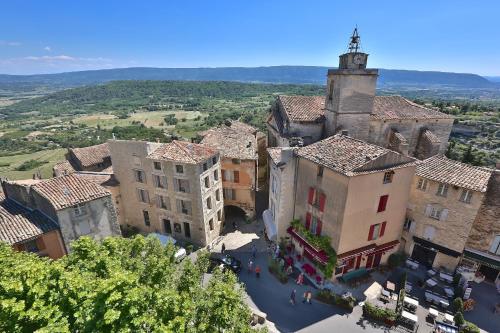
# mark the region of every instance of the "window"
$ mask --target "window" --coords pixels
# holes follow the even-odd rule
[[[85,221],[80,221],[78,224],[79,234],[82,235],[86,235],[91,233],[91,230],[90,225],[88,221],[84,220]]]
[[[317,177],[321,177],[323,176],[324,168],[323,166],[318,166],[317,171]]]
[[[73,207],[73,213],[75,217],[77,217],[85,215],[87,212],[86,206],[84,205],[77,205]]]
[[[417,189],[424,191],[427,189],[428,180],[423,178],[419,178],[418,184],[417,185]]]
[[[153,178],[154,184],[156,188],[167,189],[167,178],[166,176],[154,175],[153,174]]]
[[[375,240],[381,237],[385,234],[386,224],[387,222],[384,221],[384,222],[377,224],[371,225],[369,231],[368,237],[368,241]]]
[[[186,215],[191,215],[191,202],[189,201],[177,199],[176,204],[177,202],[177,211]]]
[[[492,253],[497,254],[495,255],[500,255],[500,235],[496,235],[491,246],[489,251]]]
[[[463,189],[460,196],[460,201],[466,203],[471,203],[472,193],[473,195],[472,191]]]
[[[224,199],[229,200],[236,200],[236,196],[235,191],[234,189],[229,189],[225,188],[224,187],[223,192]]]
[[[276,178],[275,176],[271,176],[271,190],[273,194],[276,194]]]
[[[144,224],[149,227],[150,225],[150,219],[149,212],[147,210],[143,210],[143,214]]]
[[[162,169],[161,167],[161,163],[157,161],[154,161],[153,164],[154,169],[156,170],[160,170]]]
[[[209,197],[206,199],[206,203],[207,209],[212,209],[212,206],[211,197]]]
[[[235,183],[239,183],[239,171],[235,170],[233,172],[233,180]]]
[[[168,219],[164,219],[162,220],[164,228],[164,232],[167,234],[172,234],[171,221]]]
[[[213,218],[209,220],[209,227],[210,231],[214,230],[214,227]]]
[[[384,175],[383,182],[384,184],[391,183],[392,183],[393,175],[394,175],[394,171],[388,171],[390,172],[385,172]]]
[[[223,211],[219,210],[217,212],[217,217],[218,221],[222,221],[222,212]]]
[[[386,210],[386,208],[388,200],[389,195],[384,195],[380,197],[378,206],[377,211],[378,212],[382,212]]]
[[[139,170],[135,169],[137,170],[133,170],[135,179],[136,182],[145,183],[146,183],[146,176],[144,171],[143,170]]]
[[[438,187],[438,189],[436,195],[444,197],[448,196],[447,195],[448,187],[450,187],[446,184],[442,183],[440,183]]]
[[[186,238],[190,238],[191,236],[190,230],[190,226],[189,223],[185,222],[184,223],[184,233]]]
[[[413,231],[412,226],[414,229],[414,221],[411,219],[407,217],[405,220],[404,224],[403,229],[407,231]]]
[[[138,200],[141,202],[145,203],[149,203],[149,194],[147,190],[141,189],[137,189]]]
[[[208,169],[208,163],[206,162],[204,163],[203,164],[203,171],[209,170]]]
[[[218,160],[217,157],[218,156],[214,156],[213,158],[212,156],[212,165],[216,165]]]
[[[440,219],[440,216],[441,210],[435,207],[433,207],[431,208],[430,217],[431,217],[438,220]]]
[[[177,192],[190,193],[190,190],[189,181],[184,179],[179,179],[175,178],[174,181],[176,189]]]
[[[170,202],[169,198],[162,195],[156,195],[156,197],[157,207],[162,209],[169,210],[170,210]]]
[[[215,181],[217,181],[219,178],[219,174],[218,170],[214,170],[213,175]]]
[[[25,251],[34,253],[39,252],[39,249],[37,244],[37,240],[32,240],[23,244],[24,246]]]
[[[206,176],[204,179],[205,188],[209,188],[210,187],[210,183],[209,176]]]
[[[241,163],[240,159],[232,159],[232,163],[235,164],[240,164]]]
[[[432,240],[434,237],[436,228],[432,226],[426,226],[424,229],[423,239],[424,238],[428,240]]]
[[[183,174],[184,172],[184,170],[183,165],[175,165],[175,167],[176,173]]]
[[[174,223],[174,231],[177,233],[181,233],[181,225],[178,223]]]
[[[435,207],[435,206],[429,204],[428,206],[427,204],[425,211],[425,215],[432,218],[437,220],[444,221],[447,219],[448,211],[448,209],[443,209],[439,207]]]
[[[220,201],[220,190],[218,189],[215,191],[216,201]]]

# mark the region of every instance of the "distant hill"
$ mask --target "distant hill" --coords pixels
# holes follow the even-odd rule
[[[111,69],[71,72],[55,74],[25,75],[10,75],[0,74],[0,92],[22,92],[50,90],[58,90],[66,88],[97,84],[118,80],[149,80],[232,81],[262,83],[318,84],[325,84],[328,67],[310,66],[272,66],[270,67],[231,67],[209,68],[152,68],[146,67]],[[428,71],[399,70],[379,69],[379,88],[387,86],[421,86],[425,87],[434,86],[462,88],[500,88],[500,84],[488,80],[476,74],[455,73]]]

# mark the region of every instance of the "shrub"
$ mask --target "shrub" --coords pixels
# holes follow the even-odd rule
[[[128,238],[130,238],[140,233],[140,231],[136,226],[132,226],[127,224],[128,225],[120,225],[121,232],[123,237]]]
[[[379,321],[395,321],[397,316],[395,311],[389,309],[381,308],[378,307],[367,302],[366,301],[363,307],[363,315],[369,318]]]
[[[405,261],[406,260],[406,256],[404,253],[400,252],[396,252],[391,254],[388,259],[388,266],[391,268],[395,268],[402,265]]]
[[[268,268],[270,272],[271,273],[282,283],[284,284],[288,282],[288,276],[285,271],[282,270],[277,260],[271,258],[268,262]]]
[[[46,161],[40,161],[32,159],[22,163],[22,164],[15,168],[16,171],[24,171],[31,170],[46,163],[49,163]]]
[[[191,254],[193,252],[194,248],[193,244],[187,244],[185,247],[187,254]]]
[[[455,314],[456,313],[463,313],[464,309],[463,301],[462,300],[460,297],[458,297],[454,299],[452,303],[452,308]]]
[[[480,329],[474,324],[470,322],[466,322],[464,327],[462,328],[460,332],[463,333],[480,333]]]
[[[315,298],[324,303],[325,303],[338,306],[348,310],[348,311],[352,311],[354,307],[357,300],[353,297],[352,296],[350,297],[344,298],[340,296],[333,293],[326,289],[325,289],[318,291]]]
[[[462,313],[461,312],[457,312],[454,317],[454,321],[456,326],[461,327],[465,322],[465,320]]]

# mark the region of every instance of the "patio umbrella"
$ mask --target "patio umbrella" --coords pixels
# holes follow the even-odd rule
[[[382,290],[382,286],[377,282],[373,282],[363,293],[366,297],[366,300],[372,300],[377,298],[380,294]]]

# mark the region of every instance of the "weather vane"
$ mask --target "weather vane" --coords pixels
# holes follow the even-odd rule
[[[350,53],[357,53],[360,48],[360,37],[358,33],[357,26],[356,26],[350,39],[349,47],[348,48]]]

